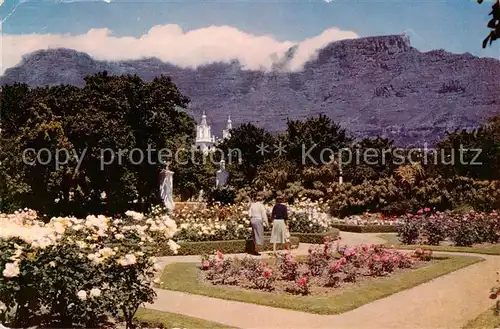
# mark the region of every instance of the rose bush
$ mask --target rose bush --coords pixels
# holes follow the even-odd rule
[[[176,221],[179,229],[174,238],[178,242],[188,242],[247,239],[251,234],[250,218],[248,216],[248,205],[242,203],[231,205],[222,205],[217,203],[203,208],[194,209],[185,207],[174,211],[171,218]],[[326,233],[331,227],[331,219],[324,209],[325,205],[321,201],[313,202],[307,199],[301,199],[300,201],[288,207],[289,217],[289,228],[292,233]],[[272,204],[266,206],[269,220],[271,218]],[[152,209],[152,214],[158,213],[161,209],[157,207]]]
[[[310,249],[308,257],[304,260],[297,260],[290,251],[278,255],[275,263],[267,263],[248,257],[241,260],[233,258],[226,258],[219,252],[212,256],[205,256],[202,260],[202,268],[205,274],[204,278],[214,284],[237,285],[242,287],[267,291],[279,291],[304,295],[310,294],[314,290],[338,287],[347,282],[355,282],[360,278],[376,277],[389,275],[398,269],[406,269],[411,268],[417,264],[427,262],[432,259],[432,252],[420,249],[412,254],[366,245],[350,247],[339,245],[339,241],[331,241],[327,239],[324,244]],[[232,278],[228,282],[227,278]]]
[[[419,211],[415,214],[406,214],[397,224],[399,238],[402,243],[407,244],[414,244],[418,243],[423,244],[438,245],[443,241],[448,240],[458,246],[472,246],[473,244],[492,243],[498,243],[500,240],[500,215],[495,211],[488,213],[482,213],[473,211],[469,211],[464,213],[442,212],[433,212],[428,207]]]
[[[152,302],[155,296],[153,286],[156,272],[159,268],[154,257],[158,244],[166,243],[175,251],[179,246],[171,239],[177,230],[176,223],[166,215],[159,215],[148,217],[136,212],[127,212],[126,218],[114,219],[103,216],[89,216],[85,219],[69,218],[53,218],[46,224],[39,221],[36,212],[27,210],[11,214],[0,214],[0,269],[3,273],[0,277],[0,319],[2,323],[17,327],[27,327],[33,325],[47,325],[61,327],[103,327],[109,318],[116,318],[119,314],[125,318],[127,328],[132,327],[132,318],[141,304]]]

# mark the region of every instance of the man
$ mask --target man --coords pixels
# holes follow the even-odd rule
[[[264,244],[264,227],[266,227],[270,224],[268,222],[267,213],[265,207],[262,202],[262,197],[258,195],[254,198],[254,202],[251,203],[248,213],[251,219],[252,233],[254,244],[254,254],[258,256],[260,255],[259,251],[260,247]]]

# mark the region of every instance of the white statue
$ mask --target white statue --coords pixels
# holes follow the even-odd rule
[[[202,188],[199,192],[199,193],[198,197],[197,202],[203,202],[203,198],[204,192]]]
[[[225,168],[225,161],[223,160],[221,160],[220,165],[220,169],[217,171],[216,176],[216,187],[223,186],[225,186],[226,185],[229,178],[229,173]]]
[[[167,162],[165,169],[162,170],[162,180],[160,186],[160,194],[164,204],[166,208],[170,211],[174,210],[173,191],[173,172],[169,170],[169,165]]]

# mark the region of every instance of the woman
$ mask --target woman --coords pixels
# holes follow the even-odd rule
[[[262,202],[262,196],[257,196],[254,202],[251,203],[250,208],[248,213],[251,219],[252,232],[255,250],[255,255],[260,255],[259,251],[260,247],[264,244],[264,227],[268,227],[268,222],[267,213],[265,207]]]
[[[273,223],[270,242],[273,243],[273,251],[276,252],[276,243],[285,244],[286,249],[289,236],[288,229],[288,214],[286,205],[283,204],[283,200],[281,197],[277,197],[275,206],[273,208],[272,212],[272,216]]]

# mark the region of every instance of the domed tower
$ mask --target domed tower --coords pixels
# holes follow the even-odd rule
[[[232,128],[232,122],[230,116],[228,116],[228,119],[226,125],[226,129],[225,129],[222,131],[223,139],[227,139],[231,137],[230,131]]]
[[[211,133],[211,127],[207,123],[205,111],[203,111],[202,118],[200,124],[196,128],[196,135],[195,146],[205,153],[211,150],[214,145],[214,138]]]

